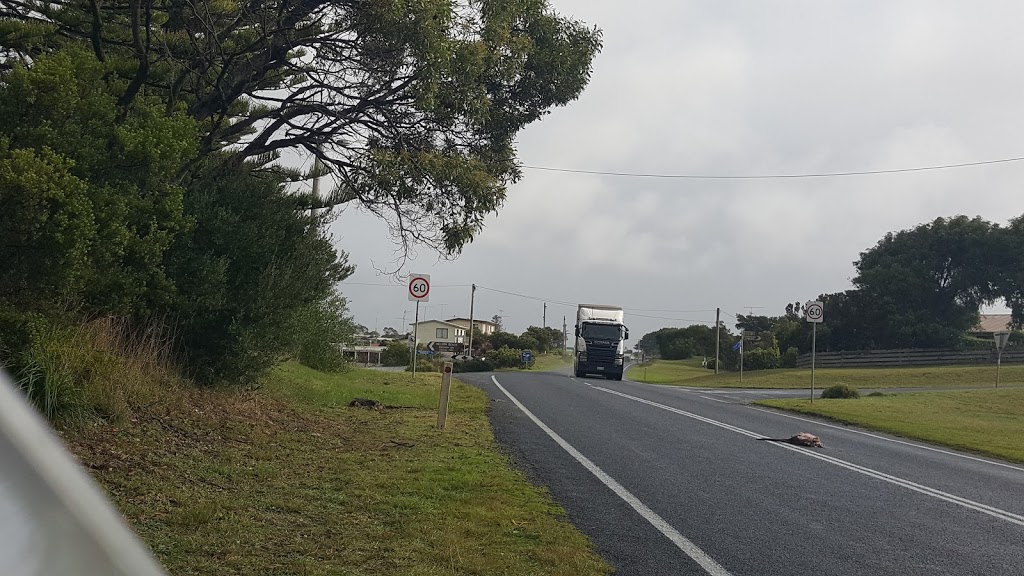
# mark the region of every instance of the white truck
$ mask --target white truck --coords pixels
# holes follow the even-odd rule
[[[625,341],[629,338],[628,328],[623,324],[624,313],[621,307],[589,304],[579,304],[575,329],[576,342],[574,361],[574,373],[578,378],[591,374],[600,374],[610,379],[621,380],[623,376],[624,364]]]

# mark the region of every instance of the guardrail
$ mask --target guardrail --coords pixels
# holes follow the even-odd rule
[[[918,349],[871,350],[861,351],[817,352],[816,363],[817,368],[870,367],[929,366],[995,364],[997,357],[995,348],[991,350]],[[1002,363],[1007,364],[1024,363],[1024,349],[1008,348],[1002,352]],[[808,353],[797,357],[797,368],[810,368],[812,356]]]

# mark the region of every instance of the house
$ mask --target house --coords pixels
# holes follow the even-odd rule
[[[991,338],[995,332],[1000,332],[1011,331],[1012,319],[1011,314],[983,314],[980,318],[978,325],[968,332],[970,335],[984,338]]]
[[[417,345],[433,342],[440,342],[458,344],[464,344],[466,341],[466,328],[455,323],[437,320],[429,320],[410,325],[415,330],[417,339]]]
[[[473,319],[473,323],[474,329],[484,335],[489,335],[495,333],[498,326],[493,322],[480,319]],[[467,318],[450,318],[447,322],[459,325],[464,329],[468,330],[471,321]]]

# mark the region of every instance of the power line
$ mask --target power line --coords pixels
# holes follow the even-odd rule
[[[573,308],[577,307],[578,303],[573,303],[507,291],[477,285],[477,288],[506,295],[555,304],[561,305]],[[644,318],[688,322],[705,323],[713,321],[647,315],[634,313],[644,311],[660,311],[658,310],[652,310],[623,308],[624,312],[628,312],[631,316]],[[669,311],[682,313],[689,312],[703,312],[700,310],[680,311]],[[716,310],[707,310],[707,312],[713,312]]]
[[[844,172],[805,173],[777,174],[731,175],[699,174],[674,174],[652,173],[620,172],[563,168],[543,166],[523,165],[522,168],[531,170],[577,174],[624,177],[667,179],[722,180],[796,179],[876,175],[943,170],[988,165],[1019,162],[1024,161],[1023,157],[1017,157],[941,165],[933,165],[894,169],[850,171]]]
[[[340,286],[361,286],[384,287],[405,288],[406,284],[382,283],[356,282],[342,281]],[[467,288],[471,286],[470,284],[452,285],[433,285],[432,283],[431,288]]]

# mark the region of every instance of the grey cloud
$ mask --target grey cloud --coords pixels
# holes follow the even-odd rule
[[[1024,154],[1018,136],[1024,129],[1023,37],[1018,32],[1024,5],[1017,2],[900,1],[892,2],[640,2],[564,0],[553,2],[558,10],[603,27],[606,45],[596,64],[592,83],[578,102],[554,112],[519,136],[519,152],[525,164],[618,171],[739,174],[842,171],[951,163]],[[888,231],[910,227],[938,216],[967,213],[1003,222],[1024,212],[1024,197],[1019,190],[1024,163],[926,173],[809,180],[713,181],[633,179],[525,171],[525,179],[510,189],[508,203],[458,261],[446,263],[423,251],[409,269],[433,273],[436,284],[478,284],[570,302],[598,301],[645,309],[743,311],[743,306],[765,306],[764,312],[777,312],[789,301],[847,288],[856,256]],[[334,224],[337,241],[360,267],[353,281],[379,282],[372,263],[385,267],[395,257],[384,225],[357,211],[348,211]],[[409,307],[400,288],[342,286],[361,322],[398,317]],[[482,291],[478,315],[489,317],[502,309],[514,331],[541,322],[541,303]],[[660,326],[713,321],[713,312],[644,313],[678,320],[631,317],[634,338]],[[439,289],[429,315],[468,314],[468,288]],[[570,307],[551,305],[548,325],[560,324]]]

